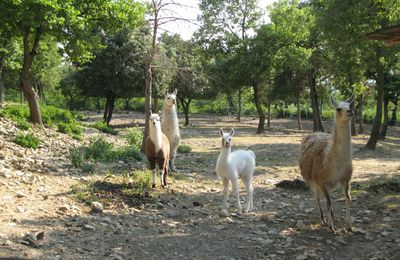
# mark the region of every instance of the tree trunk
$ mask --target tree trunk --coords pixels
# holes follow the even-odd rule
[[[189,111],[191,99],[188,99],[187,103],[186,101],[185,103],[184,99],[180,99],[181,104],[183,109],[185,118],[185,122],[184,124],[185,126],[189,126],[190,122],[189,121]]]
[[[378,139],[379,133],[381,127],[382,111],[382,107],[384,92],[384,69],[383,65],[380,60],[382,56],[382,48],[381,46],[377,46],[376,52],[377,72],[378,76],[377,77],[377,100],[376,113],[374,121],[369,140],[366,145],[365,147],[366,149],[375,150]]]
[[[360,96],[358,98],[358,109],[359,125],[359,134],[363,134],[364,133],[363,116],[363,96],[361,93]]]
[[[264,112],[262,108],[261,97],[259,86],[257,83],[253,83],[254,96],[254,100],[255,104],[259,117],[259,121],[257,131],[257,132],[255,133],[260,134],[265,132],[265,116]]]
[[[269,102],[267,108],[268,117],[267,118],[267,127],[270,127],[271,125],[271,102]]]
[[[107,127],[108,126],[110,126],[110,123],[112,118],[115,102],[115,97],[113,93],[111,93],[109,99],[110,99],[109,102],[108,114],[106,120]]]
[[[43,125],[42,119],[39,107],[38,97],[32,86],[30,82],[30,71],[32,64],[34,58],[37,53],[39,47],[39,43],[42,33],[40,28],[36,29],[35,37],[32,49],[30,51],[30,42],[29,44],[30,36],[30,27],[24,27],[23,39],[23,43],[24,53],[22,69],[20,77],[20,87],[26,99],[27,99],[30,111],[30,121],[41,126]]]
[[[238,118],[237,116],[238,122],[241,122],[242,105],[242,89],[240,88],[238,92]]]
[[[129,98],[127,98],[123,101],[125,101],[124,104],[124,110],[129,110]]]
[[[108,113],[109,113],[109,109],[110,105],[109,106],[110,101],[109,97],[107,94],[106,100],[104,112],[103,117],[103,122],[105,122],[106,124]]]
[[[311,101],[312,105],[313,115],[313,131],[316,132],[320,131],[321,132],[325,132],[325,130],[322,124],[322,122],[320,112],[318,99],[318,95],[316,89],[316,79],[313,71],[312,69],[309,73],[309,84]]]
[[[394,110],[393,108],[392,113],[390,123],[391,126],[395,126],[396,124],[397,118],[397,114],[398,100],[394,100],[396,101],[393,101],[394,105]]]
[[[158,98],[156,95],[153,99],[153,108],[154,112],[153,110],[154,113],[158,113],[159,109],[158,108]]]
[[[151,103],[152,83],[152,74],[150,61],[146,62],[145,80],[145,125],[142,142],[141,151],[144,152],[145,144],[147,138],[149,133],[149,115],[151,111]]]
[[[0,57],[0,108],[2,108],[5,104],[5,87],[3,78],[4,78],[3,72],[4,64],[4,58],[2,57]]]
[[[296,97],[297,114],[297,120],[298,130],[302,130],[303,128],[302,129],[301,117],[300,100],[300,91],[298,91]]]
[[[231,93],[227,93],[227,99],[229,107],[229,116],[233,114],[234,112],[234,101],[232,96]]]
[[[351,120],[351,136],[357,136],[357,134],[355,122],[355,119],[354,116]]]
[[[381,140],[384,140],[386,137],[388,127],[389,123],[389,111],[388,107],[389,103],[389,99],[388,97],[384,97],[383,113],[384,119],[379,136],[380,141]]]

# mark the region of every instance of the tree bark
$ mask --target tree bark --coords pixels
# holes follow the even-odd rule
[[[388,97],[384,97],[383,114],[384,119],[383,122],[379,136],[380,141],[381,140],[384,140],[386,137],[388,127],[389,123],[389,111],[388,107],[389,103],[389,99]]]
[[[110,105],[109,106],[110,101],[109,97],[107,94],[106,100],[104,112],[103,117],[103,122],[105,122],[106,124],[107,120],[108,114],[109,113],[109,109]]]
[[[188,99],[187,103],[186,101],[185,103],[184,99],[180,99],[181,104],[183,109],[185,118],[185,122],[184,124],[185,126],[189,126],[190,122],[189,121],[189,111],[191,100],[192,99]]]
[[[301,117],[300,100],[300,91],[297,91],[296,99],[297,113],[297,122],[298,130],[302,130],[303,129],[302,126]]]
[[[3,57],[0,57],[0,108],[4,106],[5,104],[5,87],[3,77],[4,59]]]
[[[268,114],[267,119],[267,127],[270,127],[271,125],[271,102],[268,102],[267,111]]]
[[[110,126],[110,123],[112,118],[115,102],[115,97],[113,93],[111,95],[110,93],[109,99],[109,103],[108,114],[106,120],[107,127],[108,126]]]
[[[394,109],[392,111],[390,123],[391,126],[395,126],[396,125],[397,117],[397,116],[398,100],[394,100],[396,101],[393,101],[394,105]]]
[[[37,28],[35,34],[32,49],[30,49],[30,27],[23,27],[23,45],[24,51],[23,64],[21,73],[20,78],[20,87],[26,99],[27,99],[30,111],[30,121],[41,126],[43,125],[42,119],[39,107],[38,97],[32,86],[30,82],[30,71],[34,58],[37,53],[39,48],[39,44],[42,34],[41,27]]]
[[[229,116],[233,114],[234,114],[234,101],[232,96],[230,92],[228,92],[227,95],[227,99],[229,107]]]
[[[325,132],[325,130],[322,124],[322,121],[319,107],[318,96],[316,88],[316,81],[315,74],[313,70],[310,70],[309,75],[309,79],[308,83],[309,83],[311,102],[312,103],[313,117],[313,131],[316,132],[320,131],[321,132]]]
[[[254,97],[254,102],[259,116],[259,120],[258,127],[256,133],[259,134],[264,133],[265,131],[265,116],[264,112],[262,108],[261,97],[260,88],[258,84],[257,83],[253,83]]]
[[[363,96],[361,93],[360,96],[358,98],[358,109],[359,125],[359,134],[363,134],[364,133],[363,116]]]
[[[238,92],[238,118],[237,116],[238,122],[241,122],[242,105],[242,89],[240,88]]]
[[[382,48],[381,46],[377,46],[376,52],[377,74],[377,98],[376,113],[374,121],[372,130],[371,131],[370,137],[365,147],[366,149],[375,150],[378,139],[379,133],[381,127],[382,111],[382,107],[384,92],[384,69],[383,64],[379,61],[382,56]]]

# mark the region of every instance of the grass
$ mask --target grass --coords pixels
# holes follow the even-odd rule
[[[141,207],[145,204],[151,203],[153,205],[156,201],[157,197],[151,186],[151,177],[148,171],[135,171],[119,176],[114,176],[110,175],[105,179],[101,181],[99,180],[85,183],[71,187],[71,193],[74,194],[77,200],[88,205],[94,201],[100,201],[106,208],[123,207],[127,205],[131,207]]]
[[[133,147],[128,146],[122,147],[115,147],[114,144],[108,142],[103,138],[101,137],[96,139],[91,139],[87,146],[83,146],[76,148],[72,148],[69,153],[69,158],[73,166],[77,168],[82,168],[83,172],[90,173],[95,171],[95,163],[98,162],[110,164],[118,161],[131,162],[139,162],[144,161],[144,157],[142,153],[137,149]]]
[[[108,126],[107,125],[106,123],[102,121],[99,121],[95,123],[88,126],[97,129],[102,132],[105,133],[113,135],[118,135],[118,131]]]
[[[182,145],[178,146],[178,147],[177,151],[182,154],[187,154],[192,152],[192,148],[190,146],[186,145]]]
[[[37,149],[41,141],[41,140],[31,133],[24,133],[20,132],[16,137],[14,140],[15,143],[21,146],[26,148],[30,148]]]
[[[143,136],[143,132],[140,128],[136,127],[132,127],[134,128],[129,128],[128,127],[127,132],[124,137],[126,141],[128,144],[129,145],[137,149],[140,149],[142,144]]]

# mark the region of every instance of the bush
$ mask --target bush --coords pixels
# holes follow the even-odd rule
[[[85,150],[85,159],[90,159],[108,162],[111,162],[115,160],[115,154],[113,144],[109,143],[103,138],[100,138],[96,139],[91,139],[89,144],[87,148]]]
[[[78,148],[73,148],[69,150],[69,158],[71,162],[72,165],[77,168],[81,168],[83,165],[85,161],[85,149],[82,147]]]
[[[23,134],[25,133],[19,133],[15,139],[14,142],[18,144],[23,147],[36,149],[39,145],[40,143],[40,139],[35,136],[31,133]]]
[[[190,153],[192,150],[192,148],[190,146],[186,145],[180,145],[177,150],[179,153],[186,154]]]
[[[16,122],[16,126],[21,130],[29,130],[31,128],[31,124],[28,122],[22,119],[18,119]]]
[[[119,159],[117,160],[122,160],[127,162],[130,161],[144,161],[144,156],[140,151],[140,150],[133,147],[124,147],[124,148],[119,150],[118,152],[118,156],[115,157]]]
[[[127,143],[137,149],[141,149],[140,148],[142,144],[143,136],[143,132],[137,127],[132,127],[134,128],[129,128],[127,131],[127,133],[124,137]]]
[[[117,133],[119,132],[109,126],[108,127],[106,123],[102,121],[99,121],[94,124],[93,124],[89,126],[95,128],[104,133],[115,135],[119,134]]]

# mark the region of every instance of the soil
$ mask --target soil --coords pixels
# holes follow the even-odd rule
[[[238,259],[400,259],[400,195],[397,182],[392,190],[384,186],[382,191],[368,188],[378,180],[400,178],[400,127],[390,127],[386,141],[380,141],[375,151],[362,150],[368,139],[368,135],[358,135],[353,138],[353,157],[352,202],[351,213],[354,232],[348,233],[343,229],[345,203],[341,190],[333,193],[333,206],[338,220],[335,224],[339,231],[334,234],[321,224],[312,193],[303,187],[291,186],[275,187],[280,181],[300,179],[297,161],[300,140],[311,132],[313,122],[303,121],[304,130],[296,130],[296,119],[273,120],[264,135],[256,135],[257,118],[243,118],[239,124],[234,118],[211,115],[191,116],[191,126],[181,127],[182,143],[193,148],[190,154],[178,154],[176,161],[177,172],[169,175],[170,189],[157,188],[157,202],[140,205],[123,203],[117,207],[106,205],[103,213],[92,213],[89,207],[76,199],[71,187],[90,181],[105,180],[112,183],[119,173],[107,177],[102,173],[83,174],[71,166],[48,172],[27,171],[35,181],[24,181],[23,176],[6,177],[0,175],[0,258],[17,259]],[[232,205],[229,217],[221,214],[222,199],[222,184],[214,170],[220,147],[219,127],[235,128],[236,134],[233,139],[233,150],[250,148],[255,152],[257,165],[253,182],[255,190],[253,212],[238,214]],[[114,115],[112,125],[122,131],[123,127],[143,124],[142,115],[134,113]],[[101,134],[116,144],[123,144],[122,135],[110,136],[87,129],[84,140]],[[102,115],[90,113],[89,122]],[[245,191],[241,185],[241,197],[244,204]],[[331,122],[325,122],[328,130]],[[231,196],[230,204],[235,205]]]

